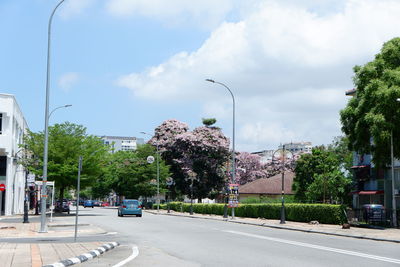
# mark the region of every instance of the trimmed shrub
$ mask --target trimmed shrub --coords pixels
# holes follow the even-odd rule
[[[344,207],[340,205],[322,204],[303,204],[287,203],[285,206],[285,216],[288,221],[307,222],[315,220],[321,223],[330,224],[342,224],[347,220],[343,211]],[[281,204],[279,203],[263,203],[261,204],[240,204],[238,208],[235,208],[235,212],[236,216],[241,217],[275,219],[280,220]],[[208,214],[223,215],[224,204],[211,204],[193,203],[193,212],[201,214]],[[170,202],[170,209],[180,212],[190,212],[190,203],[174,202]],[[159,209],[167,209],[167,204],[161,204]],[[231,208],[228,209],[228,214],[231,214]],[[153,205],[153,210],[157,206]]]

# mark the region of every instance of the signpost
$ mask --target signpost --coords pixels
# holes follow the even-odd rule
[[[238,198],[238,192],[239,184],[229,184],[229,198],[228,207],[233,208],[234,208],[238,207],[239,203]]]
[[[169,206],[171,195],[171,188],[170,188],[174,183],[174,181],[172,177],[167,177],[166,179],[166,183],[169,189],[169,194],[167,204],[168,209],[168,213],[170,213],[170,204]]]

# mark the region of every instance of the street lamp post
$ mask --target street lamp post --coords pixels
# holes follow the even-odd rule
[[[276,152],[282,151],[281,160],[282,167],[281,168],[282,179],[281,182],[281,204],[282,202],[281,209],[280,224],[285,224],[285,213],[284,198],[285,192],[284,188],[285,168],[285,164],[286,152],[289,152],[287,151],[286,150],[285,145],[282,145],[282,150],[279,149],[273,152],[272,157],[272,162],[274,165],[274,157]]]
[[[285,215],[284,198],[284,183],[285,165],[285,145],[283,145],[282,165],[282,186],[281,203],[282,201],[281,210],[281,215],[280,224],[285,224]]]
[[[156,203],[157,201],[157,212],[159,212],[160,199],[159,190],[159,178],[160,174],[159,157],[160,157],[159,150],[159,145],[157,141],[156,147],[157,155],[156,159],[157,169],[157,198]],[[141,134],[148,135],[152,137],[152,135],[148,133],[144,132],[140,132]]]
[[[233,104],[232,113],[232,172],[232,183],[235,184],[236,184],[236,172],[235,153],[235,99],[233,94],[229,87],[222,83],[211,79],[206,79],[207,82],[215,83],[220,85],[226,88],[229,92],[232,98],[232,106]],[[233,219],[235,215],[235,211],[233,206],[232,208],[232,217]]]
[[[45,115],[45,119],[44,142],[44,148],[43,171],[43,180],[41,202],[41,222],[40,233],[47,233],[46,224],[46,203],[47,195],[46,189],[47,175],[48,153],[48,133],[49,111],[49,102],[50,80],[50,61],[51,39],[51,26],[53,17],[57,9],[65,0],[61,0],[56,6],[53,10],[50,16],[48,26],[48,39],[47,60],[47,64],[46,87],[46,96]]]
[[[25,188],[24,205],[24,210],[23,223],[29,223],[28,212],[28,196],[29,198],[28,189],[28,169],[29,168],[25,167]],[[27,145],[25,143],[25,157],[25,161],[27,158]]]

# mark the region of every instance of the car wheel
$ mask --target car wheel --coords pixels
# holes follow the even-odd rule
[[[137,217],[142,217],[142,214],[138,214]]]
[[[66,212],[69,214],[70,214],[70,211]]]
[[[123,217],[124,216],[121,212],[121,217]]]

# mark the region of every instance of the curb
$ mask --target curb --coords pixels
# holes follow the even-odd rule
[[[112,243],[108,243],[101,246],[96,249],[92,250],[87,253],[82,254],[76,257],[63,260],[60,261],[52,264],[44,265],[41,267],[59,267],[70,266],[75,264],[84,262],[94,258],[116,247],[120,245],[119,243],[115,242],[110,242]]]
[[[181,214],[181,215],[177,214],[159,213],[151,211],[146,211],[149,213],[156,215],[162,215],[182,217],[190,218],[194,219],[198,218],[199,219],[213,220],[220,221],[224,221],[232,223],[241,224],[251,225],[278,229],[296,231],[310,233],[321,234],[344,237],[360,239],[389,242],[396,243],[400,243],[400,240],[392,239],[378,238],[356,235],[349,235],[337,233],[319,231],[306,229],[302,229],[290,227],[279,226],[266,224],[264,223],[254,223],[224,219],[211,218],[203,217],[205,218]]]

